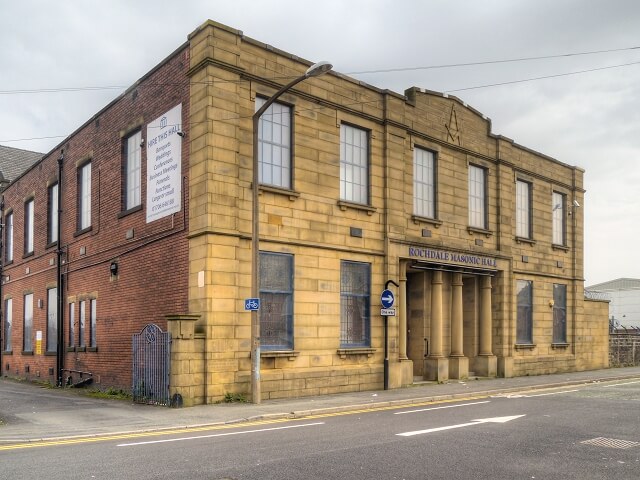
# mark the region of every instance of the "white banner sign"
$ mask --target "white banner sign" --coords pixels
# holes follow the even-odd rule
[[[181,207],[181,156],[182,138],[180,134],[182,130],[182,105],[181,103],[147,125],[147,184],[146,219],[147,223],[180,211]]]

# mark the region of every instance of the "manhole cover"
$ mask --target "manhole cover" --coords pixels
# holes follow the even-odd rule
[[[634,447],[640,446],[640,442],[629,441],[625,440],[615,439],[600,437],[599,437],[581,442],[583,444],[593,445],[598,446],[611,448],[626,449]]]

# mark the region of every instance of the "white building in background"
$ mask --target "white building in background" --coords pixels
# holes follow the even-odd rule
[[[603,294],[610,300],[609,311],[609,317],[614,327],[618,329],[636,330],[640,331],[640,279],[628,278],[621,278],[590,286],[585,288],[585,292]]]

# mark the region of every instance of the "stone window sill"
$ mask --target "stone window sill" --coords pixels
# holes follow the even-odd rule
[[[288,196],[290,201],[294,201],[300,197],[300,193],[290,189],[275,186],[271,185],[267,185],[261,184],[259,187],[259,192],[268,192],[285,196]]]
[[[536,344],[516,344],[515,347],[516,350],[532,350],[536,348]]]
[[[299,356],[299,351],[287,350],[284,351],[280,350],[261,350],[260,357],[263,358],[287,358],[291,361],[295,360],[295,358]]]
[[[552,343],[551,346],[552,349],[567,349],[570,345],[571,344],[565,343]]]
[[[552,247],[553,250],[559,250],[567,252],[571,249],[567,246],[555,244],[553,244]]]
[[[349,208],[357,210],[365,211],[370,216],[374,214],[377,210],[376,208],[369,205],[362,204],[341,200],[337,202],[339,207],[342,211],[346,211]]]
[[[434,218],[430,218],[414,215],[412,215],[411,220],[416,224],[424,223],[429,224],[435,227],[435,228],[439,228],[443,223],[443,221]]]
[[[492,231],[480,228],[469,226],[468,225],[467,230],[470,234],[480,234],[484,235],[488,238],[489,238],[495,233]]]
[[[352,348],[341,348],[336,351],[341,358],[345,358],[349,355],[367,355],[367,357],[371,357],[375,353],[376,349],[367,347],[356,347]]]
[[[523,243],[528,244],[532,246],[536,244],[536,241],[532,239],[523,237],[516,236],[515,239],[517,243]]]

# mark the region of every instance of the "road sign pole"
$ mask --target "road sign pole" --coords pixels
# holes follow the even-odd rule
[[[384,316],[384,376],[384,390],[389,390],[389,367],[388,344],[388,316]]]

